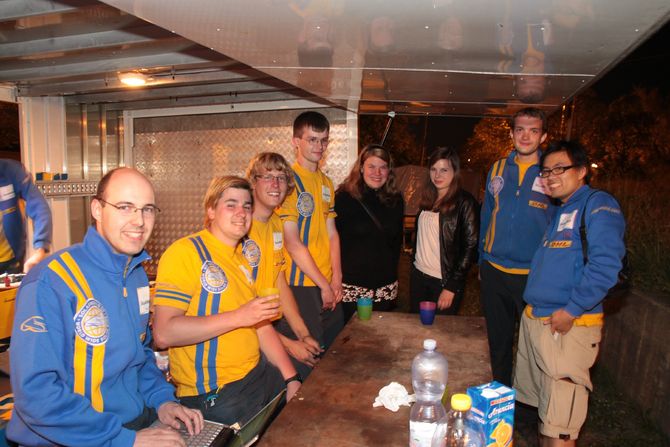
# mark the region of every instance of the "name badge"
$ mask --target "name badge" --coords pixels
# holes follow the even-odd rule
[[[548,192],[545,187],[544,183],[540,177],[536,177],[533,183],[532,187],[532,191],[541,193],[547,195],[548,195]]]
[[[560,232],[564,230],[570,230],[574,229],[574,227],[578,211],[579,210],[575,210],[569,213],[565,213],[561,214],[559,218],[559,222],[557,232]]]
[[[322,185],[322,197],[325,202],[330,202],[331,198],[331,191],[329,187],[324,185],[323,187]]]
[[[0,189],[0,201],[4,201],[9,200],[15,197],[15,193],[13,187],[13,185],[9,184],[10,185],[1,186]]]
[[[283,236],[282,232],[273,232],[273,240],[274,250],[281,250],[283,247]]]
[[[145,286],[137,288],[137,294],[139,307],[139,311],[140,315],[144,315],[149,313],[150,307],[150,290],[148,286]]]

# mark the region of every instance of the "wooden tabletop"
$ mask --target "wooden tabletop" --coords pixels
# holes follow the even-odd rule
[[[275,447],[313,446],[326,447],[408,446],[409,407],[402,407],[395,413],[383,407],[373,408],[372,404],[380,389],[393,381],[403,384],[411,395],[411,364],[414,356],[421,351],[423,339],[432,338],[437,341],[437,350],[446,355],[449,363],[448,389],[450,394],[465,391],[467,387],[489,382],[492,378],[484,318],[478,317],[437,316],[432,326],[422,326],[418,315],[392,312],[374,312],[370,321],[362,321],[354,316],[303,385],[297,395],[284,409],[261,439],[260,445]]]

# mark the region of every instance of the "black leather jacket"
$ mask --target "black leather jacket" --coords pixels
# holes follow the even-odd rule
[[[456,198],[456,205],[446,213],[440,213],[439,218],[440,261],[441,265],[442,287],[455,293],[461,292],[464,288],[466,276],[471,266],[477,262],[478,253],[479,219],[480,206],[474,197],[468,192],[461,189]],[[418,233],[418,221],[421,210],[416,217],[416,227]],[[419,237],[415,237],[414,253],[416,256],[416,244]]]

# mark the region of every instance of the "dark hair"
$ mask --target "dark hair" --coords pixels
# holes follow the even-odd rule
[[[389,152],[383,146],[375,144],[369,144],[360,153],[348,176],[337,190],[345,191],[355,198],[360,199],[366,186],[362,173],[364,164],[367,159],[374,156],[380,158],[388,164],[389,171],[387,180],[382,187],[378,190],[380,201],[385,205],[390,206],[395,204],[401,197],[395,183],[395,175],[393,169],[393,160]]]
[[[514,130],[515,124],[516,119],[521,116],[525,116],[533,118],[539,118],[542,122],[542,134],[547,133],[547,121],[546,114],[541,110],[537,108],[531,107],[527,107],[518,111],[514,114],[510,120],[509,124],[511,129]]]
[[[544,169],[544,162],[547,156],[553,153],[564,151],[570,160],[571,165],[585,168],[586,170],[585,183],[589,184],[590,172],[590,164],[587,149],[577,141],[560,140],[551,142],[541,156],[540,161],[540,167]]]
[[[437,203],[437,189],[430,179],[430,171],[428,174],[424,186],[419,206],[419,210],[427,210],[438,211],[442,213],[446,212],[453,207],[455,199],[460,188],[460,160],[456,151],[450,148],[444,147],[439,147],[429,156],[428,165],[429,169],[440,160],[447,160],[450,164],[454,172],[454,177],[445,196]]]
[[[298,138],[302,137],[303,132],[305,128],[310,128],[317,132],[322,132],[329,131],[330,125],[326,117],[319,112],[311,111],[301,113],[294,121],[293,128],[293,137]]]

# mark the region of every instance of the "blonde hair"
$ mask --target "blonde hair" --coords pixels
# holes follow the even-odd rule
[[[216,208],[220,199],[225,191],[230,188],[243,189],[249,191],[253,205],[253,197],[251,185],[246,179],[236,176],[222,176],[213,178],[208,187],[204,200],[205,217],[204,222],[205,228],[209,229],[212,222],[208,215],[207,210]]]
[[[254,188],[257,180],[255,176],[262,175],[264,171],[276,170],[283,173],[287,176],[287,195],[291,194],[291,193],[295,187],[294,174],[290,166],[284,157],[280,154],[273,152],[262,152],[255,155],[250,162],[246,171],[246,177]]]

